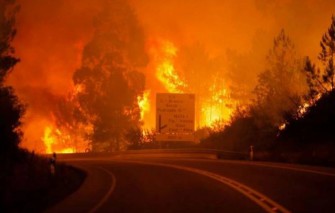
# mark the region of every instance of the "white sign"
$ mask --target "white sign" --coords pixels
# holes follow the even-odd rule
[[[157,135],[156,139],[160,141],[189,141],[193,140],[193,136],[195,123],[195,94],[182,94],[164,93],[160,93],[156,95],[156,125]]]

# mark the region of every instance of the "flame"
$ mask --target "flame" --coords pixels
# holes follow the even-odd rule
[[[200,100],[201,100],[197,108],[196,115],[198,127],[199,128],[206,126],[212,126],[219,122],[224,123],[229,121],[235,107],[236,107],[236,103],[229,97],[229,92],[225,86],[225,82],[217,76],[209,89],[206,96],[202,95],[202,97],[195,97]],[[154,65],[155,75],[157,79],[163,86],[166,91],[163,92],[178,93],[184,93],[186,92],[195,93],[181,77],[180,72],[175,68],[176,60],[178,56],[178,48],[172,41],[166,40],[158,40],[151,49],[151,52]],[[187,69],[182,71],[187,72]]]
[[[153,79],[147,78],[159,83],[158,86],[153,84],[146,89],[141,96],[137,96],[137,101],[140,112],[140,120],[144,123],[143,130],[144,140],[150,141],[150,134],[144,130],[153,129],[155,119],[151,119],[155,116],[155,112],[151,110],[154,106],[155,102],[153,92],[187,93],[195,93],[182,77],[182,71],[187,73],[187,70],[177,70],[176,68],[178,53],[178,48],[174,43],[168,40],[160,40],[151,48],[151,62],[153,74]],[[58,153],[64,153],[85,152],[89,148],[88,143],[85,139],[85,136],[94,130],[91,124],[70,123],[62,124],[57,120],[57,116],[46,116],[39,128],[41,128],[38,136],[44,144],[44,152],[49,153],[57,152]],[[208,126],[214,126],[219,122],[221,123],[228,122],[233,111],[236,105],[229,95],[230,94],[224,81],[217,77],[213,79],[212,86],[200,97],[196,97],[199,101],[196,110],[196,118],[197,128]],[[77,95],[85,91],[84,85],[73,85],[70,91],[67,101],[72,103],[76,107],[80,109],[80,107],[76,102]],[[159,91],[159,85],[164,91]],[[49,112],[52,115],[53,111]]]
[[[149,103],[150,90],[146,90],[148,91],[144,91],[143,95],[137,97],[138,105],[140,109],[140,116],[142,122],[144,119],[144,115],[149,112],[150,112],[150,101]]]
[[[279,127],[280,132],[281,131],[285,129],[287,124],[285,123],[281,124]]]
[[[200,122],[200,126],[212,126],[219,123],[222,126],[229,121],[233,112],[233,110],[236,106],[236,104],[229,96],[227,92],[227,89],[218,89],[214,87],[210,89],[212,96],[206,98],[208,99],[203,102],[205,103],[201,103],[201,112],[202,118]]]
[[[72,148],[66,148],[64,149],[57,153],[69,154],[70,153],[75,153],[75,150]]]
[[[75,148],[73,147],[64,147],[67,141],[72,139],[71,138],[70,135],[64,134],[58,129],[51,126],[46,126],[44,130],[44,134],[42,138],[41,138],[46,148],[45,152],[48,153],[54,153],[52,152],[61,153],[73,153],[75,152]]]
[[[43,141],[46,148],[46,153],[50,153],[54,152],[52,150],[52,146],[55,142],[55,138],[51,136],[52,128],[48,126],[46,128],[45,126],[44,132],[44,136],[43,134],[42,141]]]
[[[180,77],[176,71],[174,65],[174,58],[176,57],[178,49],[176,47],[172,42],[168,41],[162,41],[160,47],[158,51],[160,54],[160,58],[159,56],[158,60],[156,56],[156,61],[157,59],[156,75],[157,79],[162,83],[168,92],[173,93],[183,93],[186,87],[187,87],[186,83],[181,80]]]
[[[310,104],[309,103],[305,103],[299,107],[298,110],[298,117],[303,117],[304,115],[307,111],[310,106]]]
[[[48,122],[46,122],[43,128],[43,136],[39,139],[43,142],[44,148],[43,152],[48,153],[54,153],[52,152],[61,153],[67,153],[86,152],[90,149],[89,144],[85,136],[94,130],[91,124],[74,123],[74,126],[64,125],[62,126],[56,125],[56,119],[53,115]]]

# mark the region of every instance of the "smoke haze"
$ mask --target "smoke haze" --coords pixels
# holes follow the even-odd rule
[[[178,49],[183,50],[199,44],[205,53],[209,60],[215,61],[215,66],[220,74],[231,88],[237,90],[245,90],[247,94],[236,96],[244,100],[250,97],[249,93],[255,86],[258,73],[264,70],[264,62],[268,49],[272,47],[273,39],[283,28],[291,38],[300,57],[308,55],[314,60],[320,50],[319,43],[322,35],[328,28],[332,14],[335,14],[335,5],[333,0],[322,1],[310,0],[278,0],[274,1],[256,0],[235,1],[231,0],[186,0],[182,1],[176,0],[165,1],[149,0],[129,1],[145,34],[145,38],[148,46],[156,39],[164,39],[173,42]],[[22,146],[39,151],[44,151],[42,139],[44,126],[54,123],[54,115],[58,111],[57,106],[73,89],[73,74],[81,65],[81,58],[84,47],[93,38],[95,18],[103,8],[105,0],[92,1],[88,0],[62,0],[50,1],[38,0],[26,1],[20,0],[21,9],[17,17],[17,27],[18,33],[14,42],[17,56],[21,59],[7,82],[14,87],[19,96],[28,107],[24,120],[24,129],[25,137]],[[146,84],[152,96],[157,92],[164,92],[164,88],[154,77],[151,57],[147,68],[143,71],[146,76]],[[201,77],[208,70],[201,70]],[[179,70],[180,74],[188,70]]]

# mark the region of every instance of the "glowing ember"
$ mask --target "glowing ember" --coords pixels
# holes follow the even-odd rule
[[[298,116],[300,117],[304,117],[302,116],[306,113],[308,108],[309,108],[310,104],[307,103],[303,104],[303,105],[299,107],[298,112]]]
[[[284,123],[280,125],[279,128],[280,131],[284,130],[286,127],[286,123]]]
[[[79,93],[82,93],[84,90],[84,85],[80,84],[76,84],[73,89],[73,94],[76,95]]]

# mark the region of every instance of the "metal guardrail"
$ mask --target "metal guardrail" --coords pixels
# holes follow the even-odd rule
[[[178,157],[197,158],[220,159],[231,159],[242,160],[249,159],[249,154],[246,152],[236,152],[223,150],[209,149],[149,149],[145,150],[130,150],[126,151],[104,152],[95,152],[83,153],[61,154],[57,154],[58,159],[84,158],[99,158],[132,157],[165,157],[169,158]]]

